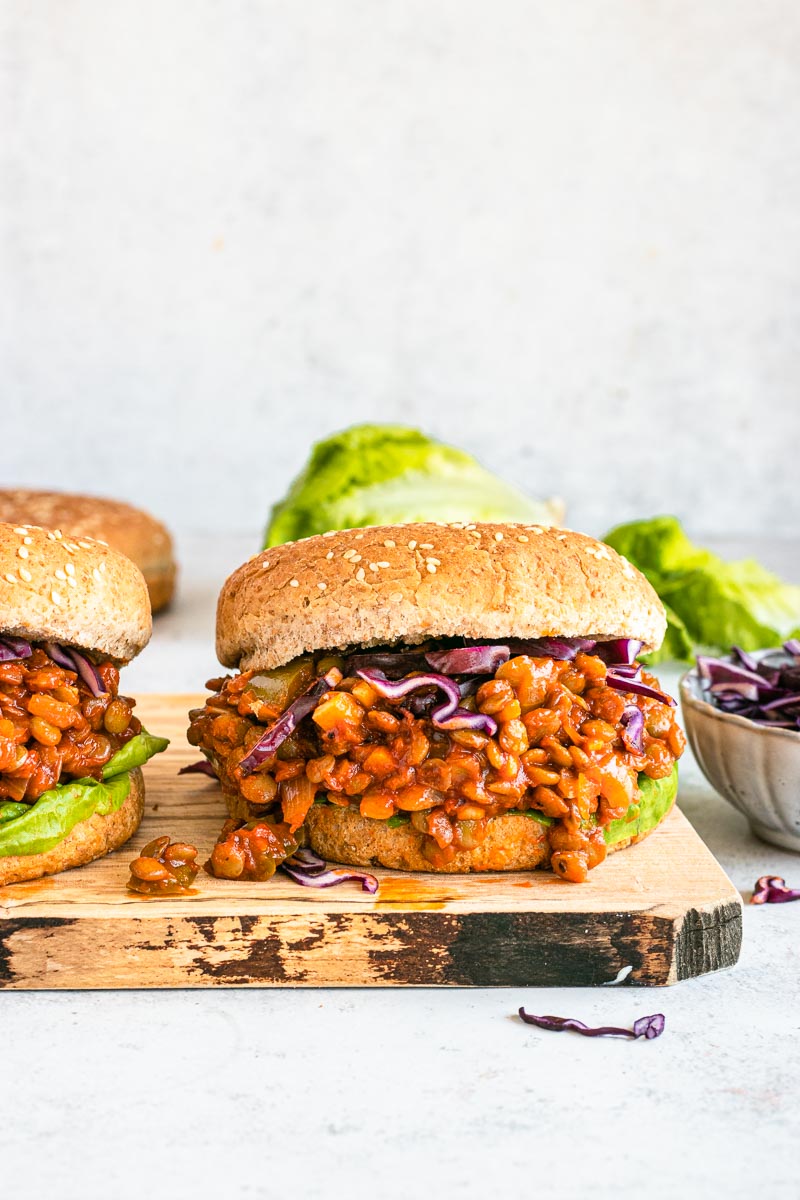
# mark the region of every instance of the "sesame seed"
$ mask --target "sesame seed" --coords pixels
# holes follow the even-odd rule
[[[408,549],[412,551],[416,549],[417,543],[415,540],[412,540],[408,542]]]
[[[355,539],[358,540],[362,540],[365,534],[361,533],[357,533],[356,535],[355,533]]]
[[[336,530],[328,530],[323,533],[321,537],[329,538],[335,536]]]
[[[61,605],[63,602],[61,595],[54,588],[50,594],[52,603],[56,605]]]
[[[270,564],[269,561],[263,561],[261,565],[261,569],[265,569],[269,568]]]
[[[28,532],[28,527],[16,527],[13,531],[17,534],[24,537]]]
[[[29,536],[25,536],[23,539],[23,543],[28,546],[29,546],[33,543],[33,539]]]
[[[380,568],[385,569],[390,567],[390,563],[387,561],[379,561],[376,565]]]
[[[318,590],[322,591],[326,590],[327,586],[327,584],[323,582],[321,582],[317,584]]]
[[[351,548],[342,553],[344,554],[341,556],[346,559],[352,558],[357,552],[352,548]]]
[[[394,603],[400,603],[403,599],[403,592],[394,592],[389,597],[390,601]]]
[[[52,541],[56,540],[54,535],[52,531],[48,531],[47,534],[47,538]],[[86,546],[84,548],[88,549],[90,547]]]
[[[294,587],[299,587],[299,581],[296,579],[291,579],[289,582],[289,586]]]
[[[17,582],[17,579],[15,575],[10,573],[6,573],[4,577],[7,582],[12,584]]]
[[[91,544],[85,541],[79,541],[78,544],[79,547],[85,550],[91,549]]]
[[[22,580],[26,582],[31,582],[32,578],[31,574],[26,568],[22,567],[19,570],[19,574]]]
[[[528,543],[529,539],[527,535],[519,535],[517,539],[519,543]]]
[[[101,561],[99,568],[100,572],[103,573],[106,571],[106,563],[105,561]]]
[[[354,554],[351,560],[353,564],[360,562],[362,560],[362,556],[358,554]]]
[[[73,588],[77,587],[77,584],[75,578],[71,576],[67,576],[67,584]]]
[[[63,536],[62,531],[58,529],[53,530],[54,540],[62,540]]]
[[[365,572],[364,568],[359,568],[356,574],[356,579],[360,581],[364,581],[365,577]]]
[[[329,551],[326,555],[326,559],[330,560],[334,557],[334,553],[333,551]]]
[[[369,569],[374,572],[377,572],[379,569],[378,564],[372,561],[369,565]]]
[[[437,558],[430,556],[432,557],[428,557],[427,561],[429,564],[433,564],[437,566],[441,565],[441,561]]]
[[[92,576],[98,583],[102,583],[102,577],[97,567],[92,569]]]
[[[427,571],[432,574],[436,573],[436,565],[432,562],[428,560],[427,564]]]
[[[70,555],[75,553],[78,547],[67,542],[63,542],[62,544],[65,551]]]
[[[66,581],[66,575],[64,571],[60,569],[56,569],[54,574],[56,579],[62,581]]]
[[[567,535],[562,533],[557,535],[557,539],[563,541],[567,540]]]
[[[426,550],[433,549],[434,547],[432,543],[421,543],[420,546],[421,549]]]
[[[544,529],[539,526],[532,526],[534,527],[529,527],[530,531],[538,535],[542,535],[544,533]]]
[[[29,551],[24,545],[19,547],[17,553],[19,557],[25,559],[29,557]]]
[[[501,541],[502,541],[504,536],[503,533],[498,531],[499,532],[496,532],[494,536],[496,541],[500,542]]]
[[[479,540],[481,537],[481,532],[473,528],[469,530],[469,531],[473,537],[477,537]]]
[[[387,548],[395,548],[396,544],[394,540],[390,539],[386,539],[383,544]]]

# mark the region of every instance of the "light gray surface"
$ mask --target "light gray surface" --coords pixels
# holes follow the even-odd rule
[[[406,0],[370,5],[361,0],[168,0],[5,0],[0,7],[0,367],[3,414],[3,476],[10,481],[95,488],[148,505],[177,529],[241,529],[278,497],[305,457],[309,438],[366,418],[406,420],[457,441],[535,494],[559,493],[569,500],[571,524],[600,534],[620,520],[674,509],[698,532],[794,532],[795,466],[800,420],[796,383],[800,338],[800,7],[795,0],[601,0]]]
[[[744,908],[745,946],[737,969],[667,989],[525,990],[291,991],[59,994],[0,993],[3,1046],[0,1070],[7,1110],[0,1128],[2,1178],[18,1199],[49,1194],[62,1200],[142,1200],[142,1178],[156,1189],[147,1195],[272,1197],[280,1193],[318,1199],[408,1200],[409,1196],[528,1197],[544,1192],[570,1197],[747,1197],[797,1193],[800,913],[799,905]],[[218,582],[253,546],[244,540],[184,542],[183,585],[178,606],[158,622],[152,645],[124,676],[131,691],[196,689],[215,664],[209,645]],[[763,845],[749,836],[745,820],[708,789],[687,754],[682,770],[680,805],[748,899],[755,877],[769,871],[800,884],[800,857]],[[627,1024],[644,1013],[665,1012],[666,1033],[650,1044],[590,1040],[528,1028],[513,1017],[520,1004],[535,1012],[575,1016],[588,1022]],[[794,574],[798,551],[772,546],[773,564]],[[678,673],[666,670],[661,676],[673,691]]]

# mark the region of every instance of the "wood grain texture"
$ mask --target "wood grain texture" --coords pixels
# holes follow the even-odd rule
[[[736,964],[741,944],[742,909],[740,896],[682,814],[676,809],[653,837],[605,861],[583,885],[569,885],[547,872],[458,876],[416,875],[379,870],[380,892],[373,898],[352,883],[321,892],[301,887],[281,874],[265,884],[231,883],[199,875],[193,896],[155,900],[126,892],[128,865],[140,847],[159,833],[195,843],[205,861],[225,815],[216,784],[200,775],[178,776],[178,769],[198,756],[185,741],[186,713],[199,697],[141,697],[137,711],[149,730],[173,738],[170,749],[146,766],[146,813],[141,829],[128,846],[100,861],[53,878],[0,888],[0,988],[108,988],[230,986],[469,986],[594,985],[612,982],[627,968],[626,984],[665,985]]]

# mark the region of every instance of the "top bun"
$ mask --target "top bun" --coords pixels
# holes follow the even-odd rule
[[[18,488],[0,490],[0,521],[15,524],[29,524],[61,531],[66,534],[103,541],[133,560],[143,572],[150,591],[153,610],[163,607],[172,596],[176,571],[171,536],[165,526],[149,514],[127,503],[91,496]]]
[[[0,528],[0,633],[36,641],[53,641],[102,654],[121,663],[134,657],[148,643],[152,628],[150,605],[145,581],[138,567],[128,558],[103,543],[86,538],[77,539],[38,527],[1,523]]]
[[[426,523],[371,527],[323,534],[272,548],[250,559],[227,580],[219,597],[217,616],[217,655],[224,665],[243,669],[273,669],[308,651],[404,642],[411,645],[436,636],[481,639],[559,637],[636,638],[649,650],[661,645],[667,624],[664,609],[649,582],[613,549],[583,534],[535,525],[457,522],[452,524]]]

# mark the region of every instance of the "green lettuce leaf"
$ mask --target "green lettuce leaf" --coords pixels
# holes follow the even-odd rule
[[[86,778],[59,785],[43,793],[33,805],[10,802],[0,804],[0,856],[43,854],[58,845],[76,825],[94,814],[107,815],[121,808],[131,789],[130,771],[141,766],[169,744],[167,739],[156,737],[143,730],[111,758],[104,768],[102,781]]]
[[[107,782],[100,782],[93,779],[83,779],[60,785],[43,793],[33,805],[25,806],[27,811],[13,820],[0,825],[0,856],[13,855],[31,855],[47,852],[63,840],[75,825],[98,812],[104,815],[117,810],[124,803],[130,789],[130,776],[126,773]]]
[[[678,765],[674,763],[671,775],[661,779],[653,779],[643,774],[638,775],[639,797],[638,804],[632,805],[625,817],[610,822],[603,830],[606,845],[612,845],[619,841],[648,832],[657,826],[668,813],[674,802],[678,787]]]
[[[754,560],[729,562],[690,542],[676,518],[666,516],[619,525],[603,539],[646,575],[665,605],[670,625],[662,648],[650,657],[651,663],[666,658],[689,660],[694,652],[724,653],[735,643],[747,650],[776,646],[800,633],[800,587],[786,584]]]
[[[139,734],[135,736],[120,749],[108,762],[103,769],[103,779],[106,780],[123,772],[127,772],[143,765],[152,757],[166,749],[170,740],[152,735],[143,729]]]
[[[560,503],[536,501],[495,477],[466,452],[439,442],[414,429],[400,426],[366,424],[347,429],[315,444],[307,464],[292,484],[285,498],[273,507],[265,537],[265,547],[322,533],[328,530],[417,521],[492,520],[555,524],[562,516]]]

